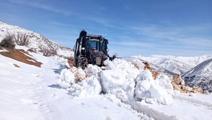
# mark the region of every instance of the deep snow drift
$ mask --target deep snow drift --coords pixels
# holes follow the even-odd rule
[[[161,75],[155,80],[153,80],[152,75],[150,71],[144,71],[141,69],[136,68],[133,64],[124,60],[118,59],[113,60],[115,61],[108,61],[110,60],[105,61],[106,66],[105,70],[101,70],[98,66],[90,65],[83,71],[79,68],[78,69],[73,67],[69,70],[65,68],[61,73],[61,78],[62,86],[66,86],[70,94],[74,96],[81,96],[81,97],[97,95],[101,93],[110,94],[114,95],[118,98],[123,102],[131,103],[131,102],[135,101],[135,97],[140,100],[144,100],[149,103],[149,102],[154,103],[168,104],[172,103],[172,97],[173,89],[171,84],[171,80],[165,75],[161,73]],[[81,76],[82,79],[76,81],[76,76]]]
[[[136,82],[137,84],[135,90],[135,97],[141,99],[145,100],[145,102],[150,103],[157,102],[163,104],[171,104],[173,102],[172,93],[173,95],[173,90],[172,86],[168,77],[164,75],[161,75],[155,80],[154,81],[151,72],[148,70],[144,70],[143,73],[142,73],[137,77]]]
[[[162,120],[166,119],[171,120],[169,119],[191,120],[195,119],[199,120],[203,118],[206,119],[210,119],[212,106],[208,101],[210,98],[200,101],[199,99],[190,97],[186,95],[182,95],[176,91],[173,90],[171,83],[171,79],[166,75],[162,73],[154,80],[153,79],[150,71],[146,70],[142,70],[144,66],[142,62],[137,59],[131,60],[116,59],[113,61],[105,61],[105,66],[104,70],[94,65],[89,65],[85,70],[74,68],[66,69],[62,70],[59,85],[64,87],[73,98],[86,98],[92,96],[108,96],[113,102],[117,100],[121,102],[131,106],[135,110],[139,112],[144,113],[156,119]],[[192,112],[196,112],[200,114],[200,116],[191,114]],[[198,106],[202,106],[200,110]],[[183,109],[187,109],[187,111],[183,111]],[[189,111],[189,108],[194,109]],[[196,95],[188,94],[194,96]]]

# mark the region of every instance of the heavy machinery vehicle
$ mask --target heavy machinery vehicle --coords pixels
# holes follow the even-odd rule
[[[88,35],[86,31],[84,30],[80,32],[79,36],[76,41],[74,49],[74,62],[76,67],[80,67],[84,69],[88,64],[92,64],[100,66],[103,66],[104,59],[105,60],[109,58],[111,60],[115,58],[115,56],[111,57],[108,54],[108,49],[107,44],[108,46],[108,40],[103,37],[100,35]]]

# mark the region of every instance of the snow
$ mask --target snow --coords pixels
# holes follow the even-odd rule
[[[31,55],[43,63],[42,67],[40,68],[32,66],[4,57],[0,55],[0,95],[0,106],[1,104],[0,113],[0,120],[21,120],[25,119],[30,120],[62,120],[77,119],[84,120],[82,119],[91,120],[95,119],[102,120],[108,119],[125,120],[131,119],[133,120],[137,120],[142,117],[147,119],[150,118],[142,114],[138,113],[129,107],[126,107],[122,102],[116,103],[113,97],[106,97],[99,94],[101,87],[99,82],[95,76],[95,70],[100,69],[95,66],[89,66],[94,69],[88,69],[87,72],[91,75],[84,80],[80,82],[84,91],[80,93],[82,97],[74,97],[70,94],[69,87],[65,88],[66,87],[60,86],[61,78],[65,78],[65,80],[73,80],[74,76],[73,74],[68,74],[69,69],[63,66],[68,62],[65,59],[57,57],[45,57],[41,55],[33,53]],[[16,68],[13,64],[16,64],[20,66],[20,68]]]
[[[60,78],[61,82],[65,83],[63,84],[69,84],[67,85],[75,83],[75,80],[74,73],[69,70],[69,69],[66,68],[62,70],[60,74]]]
[[[172,86],[171,85],[170,80],[162,80],[165,78],[159,79],[153,80],[152,75],[152,73],[148,70],[144,70],[138,77],[136,81],[137,81],[136,87],[135,90],[135,97],[138,99],[144,100],[148,103],[153,103],[155,102],[163,104],[171,104],[173,101],[172,95],[170,91],[172,90]]]
[[[197,65],[206,60],[212,58],[212,56],[207,55],[197,56],[188,57],[184,56],[166,56],[158,55],[154,55],[149,57],[141,56],[134,56],[134,58],[136,58],[144,60],[149,62],[155,65],[159,65],[158,66],[172,72],[179,74],[183,74]]]
[[[71,100],[65,101],[58,100],[58,104],[60,104],[59,109],[64,109],[66,112],[60,113],[60,112],[55,114],[54,117],[58,120],[58,119],[67,120],[73,119],[80,120],[84,119],[85,120],[94,120],[92,119],[105,120],[115,119],[118,120],[127,120],[132,119],[130,120],[135,120],[140,119],[134,113],[130,112],[126,109],[123,109],[104,97],[93,97],[89,98],[76,98]],[[70,114],[69,118],[64,118],[64,116],[67,116],[67,112]],[[68,103],[70,104],[67,104]],[[73,109],[70,109],[71,108]]]
[[[26,66],[24,64],[18,62],[11,59],[5,58],[1,56],[0,57],[0,77],[1,75],[0,82],[1,82],[0,87],[0,107],[1,105],[0,112],[0,119],[3,120],[14,120],[12,119],[21,120],[26,119],[31,120],[35,120],[39,119],[40,120],[44,120],[43,116],[42,118],[42,113],[39,109],[40,105],[37,101],[37,97],[33,95],[36,93],[36,89],[37,89],[34,85],[38,80],[36,76],[36,72],[38,69],[32,66]],[[17,68],[12,65],[16,64],[21,66],[21,68]],[[27,71],[23,70],[24,65],[26,70]]]
[[[99,95],[101,91],[101,87],[99,82],[98,79],[92,76],[93,77],[90,77],[82,81],[72,85],[69,87],[67,89],[70,95],[79,97],[83,97],[94,96]]]
[[[197,100],[199,99],[185,95],[180,96],[182,97],[177,97],[178,93],[174,92],[172,87],[170,78],[166,75],[162,73],[158,76],[156,80],[153,80],[151,72],[147,71],[143,71],[141,63],[136,63],[136,59],[133,63],[122,59],[115,59],[113,62],[109,61],[105,62],[106,66],[104,71],[100,70],[98,66],[89,65],[89,72],[86,72],[86,75],[90,76],[94,75],[100,83],[104,92],[108,95],[113,96],[123,102],[130,105],[131,107],[139,112],[147,114],[147,115],[160,120],[169,119],[191,120],[204,118],[209,120],[211,116],[211,105],[208,101],[210,101],[211,97],[202,97],[206,98],[207,102]],[[142,99],[142,101],[134,99],[134,93],[136,98],[137,97]],[[142,86],[146,90],[145,92],[141,90]],[[199,115],[197,114],[193,115],[192,112],[200,113]],[[98,94],[94,94],[91,96],[95,96]],[[82,96],[86,98],[85,94]],[[202,107],[199,109],[199,105]],[[144,81],[143,83],[140,81]],[[89,92],[88,94],[93,92]],[[186,112],[183,110],[187,110]],[[137,66],[140,65],[140,67]],[[136,80],[136,85],[135,83]]]
[[[22,49],[26,51],[30,48],[51,47],[57,48],[58,56],[45,57],[40,53],[30,53],[30,56],[36,60],[43,63],[41,67],[31,66],[0,55],[0,120],[68,120],[72,119],[87,120],[91,120],[95,119],[100,120],[151,120],[155,119],[160,120],[195,120],[210,120],[212,116],[212,103],[211,105],[212,94],[183,94],[173,90],[171,83],[171,78],[165,74],[165,71],[179,73],[183,73],[193,67],[192,75],[200,75],[205,77],[205,74],[210,75],[211,69],[211,56],[187,57],[163,56],[157,56],[147,57],[139,56],[128,59],[116,59],[113,61],[106,60],[104,69],[94,65],[90,65],[84,70],[80,68],[72,67],[68,65],[67,57],[73,57],[73,52],[47,40],[41,39],[43,36],[16,26],[13,26],[0,22],[0,40],[4,38],[7,32],[16,34],[20,32],[28,34],[32,36],[32,43],[28,46],[16,46],[16,49]],[[148,61],[156,68],[164,68],[164,71],[160,71],[159,76],[153,81],[152,74],[149,70],[143,70],[144,66],[142,62],[143,60]],[[195,65],[200,63],[200,67]],[[6,50],[2,49],[0,52]]]
[[[57,50],[57,54],[61,56],[70,57],[74,56],[74,52],[71,51],[71,50],[63,48],[64,49],[59,49]]]
[[[169,104],[173,102],[171,94],[173,89],[169,79],[166,75],[160,75],[157,80],[153,80],[151,71],[145,71],[137,69],[133,64],[125,60],[117,59],[113,60],[115,61],[105,61],[106,66],[105,70],[101,70],[100,68],[94,65],[90,65],[83,71],[79,68],[71,68],[70,70],[66,69],[62,70],[61,75],[61,82],[65,81],[69,84],[66,88],[72,96],[84,97],[89,96],[93,96],[98,95],[102,91],[107,94],[111,94],[115,96],[121,100],[121,101],[129,103],[134,100],[134,97],[142,99],[145,99],[146,102],[154,101],[160,104]],[[75,81],[78,77],[76,76],[83,76],[81,80]],[[75,72],[79,70],[81,72]]]
[[[52,42],[54,41],[49,40],[43,36],[39,34],[34,32],[17,26],[11,25],[5,23],[0,21],[0,43],[6,36],[11,35],[17,36],[20,35],[27,35],[29,40],[29,44],[25,46],[28,49],[33,49],[37,52],[44,49],[45,50],[50,50],[48,51],[56,50],[57,54],[58,55],[66,57],[70,57],[73,56],[73,51],[70,49],[57,44],[58,43]],[[15,46],[19,47],[18,45]]]
[[[66,68],[62,70],[60,74],[60,78],[58,84],[63,87],[68,91],[70,95],[74,96],[83,97],[99,95],[102,90],[101,87],[97,74],[98,71],[97,66],[89,65],[84,72],[81,68],[77,68],[73,67],[69,69]]]
[[[119,59],[115,59],[113,62],[109,61],[106,61],[106,70],[102,71],[101,74],[101,79],[102,83],[103,91],[110,94],[114,94],[117,97],[123,101],[129,101],[133,99],[135,82],[134,80],[138,74],[139,72],[139,70],[132,64],[124,60]]]
[[[172,116],[176,119],[183,120],[202,120],[202,119],[206,120],[210,120],[212,116],[212,111],[211,107],[210,107],[200,104],[193,103],[193,101],[185,100],[183,99],[179,99],[175,98],[174,104],[165,105],[153,104],[152,105],[144,103],[138,103],[137,105],[143,106],[147,107],[153,111],[158,111],[161,113],[159,114],[164,114],[166,116]],[[150,112],[150,110],[146,112]]]
[[[209,59],[201,63],[189,71],[185,74],[183,76],[185,80],[185,83],[192,86],[199,86],[205,90],[209,90],[207,91],[212,92],[212,59]]]
[[[83,119],[89,120],[96,119],[103,120],[107,119],[126,120],[130,119],[135,120],[141,119],[150,120],[154,118],[159,120],[170,119],[191,120],[195,119],[199,120],[201,119],[210,120],[211,118],[212,107],[211,102],[212,95],[200,95],[194,94],[190,96],[183,94],[173,92],[170,83],[169,77],[161,73],[156,80],[152,80],[152,78],[151,73],[147,71],[143,71],[142,66],[139,68],[135,66],[137,64],[121,59],[116,59],[114,62],[106,61],[106,66],[103,71],[101,68],[94,65],[90,65],[84,70],[73,67],[73,68],[68,69],[67,60],[63,58],[55,56],[53,57],[45,57],[39,54],[33,53],[29,53],[36,59],[44,64],[40,68],[32,66],[4,57],[0,55],[0,103],[0,119],[9,120],[13,119],[20,120],[24,119],[31,120],[56,120]],[[143,86],[152,94],[151,99],[138,101],[134,99],[134,92],[138,87],[135,83],[147,79],[152,81]],[[81,80],[77,81],[76,78],[76,74],[83,76]],[[14,67],[14,63],[20,66],[20,68]],[[105,94],[101,94],[104,90]]]
[[[212,58],[212,56],[208,55],[194,56],[179,56],[163,55],[153,55],[149,57],[141,56],[137,56],[135,57],[141,58],[145,60],[146,60],[150,61],[154,63],[155,62],[160,62],[166,60],[174,60],[186,63],[188,65],[192,65],[193,67],[202,62],[208,59]]]

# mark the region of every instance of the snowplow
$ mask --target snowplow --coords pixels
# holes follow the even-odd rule
[[[84,30],[80,32],[79,36],[76,40],[76,42],[74,48],[74,63],[76,67],[80,67],[84,69],[88,64],[98,65],[99,66],[103,66],[103,64],[104,60],[108,59],[112,60],[116,57],[115,56],[111,57],[108,55],[108,49],[107,44],[108,46],[108,40],[103,37],[100,35],[88,35],[86,31]]]

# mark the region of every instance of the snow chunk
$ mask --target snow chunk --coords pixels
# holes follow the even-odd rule
[[[106,61],[105,64],[107,65],[106,68],[107,70],[102,71],[101,74],[101,79],[102,83],[103,91],[107,93],[114,94],[115,96],[123,101],[128,101],[133,99],[134,89],[135,84],[134,80],[139,72],[138,69],[136,69],[134,65],[124,60],[118,59],[113,60],[115,61]]]
[[[170,78],[166,75],[162,74],[160,74],[155,81],[158,82],[159,86],[160,86],[166,90],[168,91],[166,92],[170,92],[168,93],[173,94],[173,86],[172,86]]]
[[[64,69],[61,73],[61,81],[63,81],[69,85],[67,86],[64,87],[68,90],[68,91],[70,95],[80,97],[94,96],[100,94],[100,93],[102,90],[99,80],[98,74],[101,69],[97,66],[92,65],[88,65],[88,67],[84,70],[80,68],[73,67],[68,70],[69,69]]]
[[[137,82],[135,90],[135,97],[138,99],[144,100],[148,103],[155,103],[155,102],[163,104],[168,104],[172,103],[173,100],[172,95],[171,89],[172,90],[171,84],[169,79],[168,81],[168,77],[164,75],[159,77],[155,80],[153,80],[152,75],[152,74],[149,70],[145,70],[137,77],[136,82]]]
[[[102,92],[101,86],[98,79],[96,77],[92,76],[90,77],[89,77],[82,81],[72,85],[68,88],[69,94],[73,96],[82,97],[94,96],[100,94],[101,90]]]
[[[75,83],[75,79],[73,71],[72,73],[71,70],[66,68],[67,69],[64,69],[62,70],[60,75],[60,79],[63,85],[68,86],[71,84]]]
[[[95,65],[92,65],[90,64],[86,67],[85,72],[88,77],[93,76],[98,77],[98,74],[101,70],[101,68]]]
[[[85,79],[86,78],[86,74],[83,70],[82,68],[77,68],[76,71],[72,71],[75,73],[75,77],[76,81],[80,81]]]

